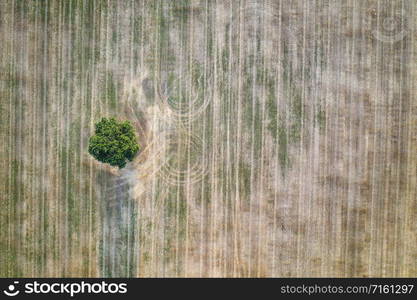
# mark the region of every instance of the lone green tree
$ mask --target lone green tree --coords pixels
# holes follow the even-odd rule
[[[126,166],[127,161],[132,161],[134,157],[139,150],[139,145],[138,145],[132,124],[128,121],[119,122],[113,118],[102,118],[99,122],[95,124],[95,134],[90,138],[89,143],[88,152],[96,159],[101,162],[110,164],[112,166],[118,166],[120,169]]]

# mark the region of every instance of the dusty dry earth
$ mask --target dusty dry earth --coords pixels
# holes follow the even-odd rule
[[[4,1],[0,5],[0,277],[323,277],[417,277],[417,83],[416,36],[417,4],[414,0],[391,1],[356,0],[262,1],[199,0],[179,1],[105,1]],[[103,115],[131,120],[135,126],[142,151],[125,169],[117,170],[94,161],[87,151],[89,137],[93,134],[95,124]]]

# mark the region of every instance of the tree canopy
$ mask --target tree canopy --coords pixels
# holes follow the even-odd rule
[[[139,145],[138,145],[132,124],[128,121],[119,122],[113,118],[102,118],[99,122],[95,124],[95,134],[90,138],[89,143],[88,152],[96,159],[101,162],[110,164],[112,166],[118,166],[120,169],[126,166],[127,161],[132,161],[134,157],[139,150]]]

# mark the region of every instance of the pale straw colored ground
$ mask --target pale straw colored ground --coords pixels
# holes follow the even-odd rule
[[[341,277],[350,276],[415,277],[417,273],[417,181],[416,4],[413,0],[391,1],[300,1],[205,1],[57,1],[0,1],[0,276],[47,276],[236,277]],[[87,153],[88,138],[93,133],[94,123],[103,116],[113,116],[134,122],[142,149],[135,161],[119,172],[95,161]]]

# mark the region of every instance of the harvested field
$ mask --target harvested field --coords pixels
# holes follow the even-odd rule
[[[265,0],[218,1],[200,0],[162,1],[69,0],[29,1],[7,0],[0,2],[0,250],[0,277],[408,277],[417,277],[417,83],[416,37],[417,3],[412,0],[283,1]],[[96,162],[88,153],[88,141],[99,118],[108,116],[130,120],[135,126],[141,149],[134,161],[121,170]]]

